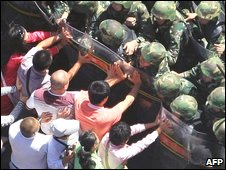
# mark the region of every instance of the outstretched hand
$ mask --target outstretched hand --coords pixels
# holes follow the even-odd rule
[[[128,79],[133,83],[135,84],[133,85],[140,85],[142,83],[140,75],[138,71],[136,70],[135,70],[132,75],[131,77],[129,74]]]
[[[118,83],[126,79],[127,75],[123,73],[123,72],[118,63],[115,63],[111,65],[110,64],[107,70],[107,78],[105,80],[110,86],[114,86],[113,85]]]

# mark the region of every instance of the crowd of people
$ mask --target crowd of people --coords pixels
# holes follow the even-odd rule
[[[9,169],[119,169],[127,168],[127,161],[147,148],[165,131],[171,129],[171,125],[167,118],[158,115],[153,122],[131,125],[121,120],[124,112],[133,104],[142,85],[140,70],[154,80],[151,86],[154,96],[160,99],[164,107],[192,129],[207,134],[209,141],[225,148],[225,36],[224,3],[220,1],[202,1],[196,2],[176,1],[156,1],[152,2],[134,1],[41,1],[36,4],[53,28],[51,31],[39,31],[29,32],[19,23],[10,23],[7,29],[2,32],[1,57],[1,155],[9,151],[3,147],[9,143],[12,152],[9,164]],[[91,82],[86,90],[69,91],[68,89],[72,80],[84,64],[91,64],[92,56],[87,53],[88,47],[84,46],[73,51],[76,62],[67,70],[60,68],[49,75],[49,69],[53,63],[55,55],[59,55],[61,50],[71,45],[73,35],[65,26],[65,22],[102,43],[116,53],[124,60],[124,64],[132,66],[137,69],[131,73],[125,73],[118,62],[112,63],[106,70],[107,75],[105,79]],[[105,105],[109,100],[112,88],[126,79],[133,84],[125,98],[111,108]],[[145,137],[129,145],[129,137],[148,130],[152,130]],[[226,155],[224,150],[224,154],[208,153],[206,158]],[[204,167],[206,162],[202,160],[193,166]],[[206,149],[200,149],[201,153]]]

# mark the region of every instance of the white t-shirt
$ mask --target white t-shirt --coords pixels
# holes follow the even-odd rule
[[[47,101],[43,98],[36,99],[38,98],[34,95],[36,91],[34,91],[26,102],[27,107],[31,109],[35,108],[37,112],[39,117],[41,117],[41,115],[43,112],[47,112],[52,113],[53,117],[52,118],[49,122],[45,123],[41,123],[41,128],[44,133],[50,135],[52,134],[50,130],[50,125],[52,121],[53,120],[57,118],[57,114],[59,111],[59,109],[64,109],[62,108],[68,107],[71,109],[71,113],[68,117],[67,119],[74,119],[74,98],[80,93],[76,91],[66,91],[64,94],[60,95],[53,94],[49,89],[48,91],[48,95],[52,97],[52,104],[48,104],[46,103]],[[66,101],[68,98],[70,104],[69,104],[66,106],[62,104],[61,106],[61,100],[58,97],[62,97],[63,98],[62,103]],[[56,101],[57,104],[53,104],[55,98],[57,98],[59,99],[57,103]],[[45,91],[47,90],[41,89],[37,89],[40,91]],[[71,94],[72,96],[71,98],[68,94]],[[73,103],[72,101],[73,98]]]
[[[20,169],[46,169],[48,168],[47,164],[47,160],[48,142],[51,136],[49,135],[45,135],[38,133],[33,137],[29,138],[24,137],[20,131],[20,124],[22,121],[22,119],[12,124],[9,129],[9,140],[12,150],[11,161],[12,161],[14,165]]]

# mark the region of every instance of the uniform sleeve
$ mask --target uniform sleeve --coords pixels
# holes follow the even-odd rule
[[[190,70],[186,71],[182,73],[181,73],[183,77],[184,78],[192,82],[193,82],[194,79],[198,79],[199,75],[198,77],[199,73],[200,65],[199,63],[198,65],[194,67]]]
[[[170,34],[170,43],[168,47],[168,50],[166,55],[168,60],[169,66],[171,66],[175,64],[178,58],[181,48],[182,44],[180,43],[183,43],[183,36],[182,36],[185,29],[186,29],[184,23],[180,22],[177,23],[172,25],[169,32]]]

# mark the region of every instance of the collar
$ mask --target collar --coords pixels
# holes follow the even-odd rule
[[[104,107],[101,106],[97,106],[90,103],[88,103],[88,106],[93,109],[100,109]]]

